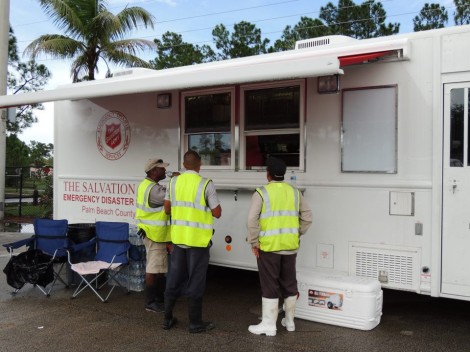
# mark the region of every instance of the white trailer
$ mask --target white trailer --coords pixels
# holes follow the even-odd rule
[[[302,241],[297,266],[344,272],[352,275],[379,279],[383,287],[470,301],[470,254],[470,145],[469,141],[470,55],[470,25],[436,30],[363,40],[335,36],[298,42],[295,50],[158,71],[131,68],[112,78],[63,86],[51,91],[0,97],[0,107],[55,100],[54,217],[67,219],[72,223],[88,223],[101,220],[134,222],[134,199],[137,185],[144,176],[143,164],[149,157],[160,157],[171,163],[170,170],[181,170],[182,155],[189,147],[198,150],[204,159],[202,174],[214,180],[224,214],[215,224],[211,260],[212,264],[254,270],[257,265],[245,241],[247,211],[254,188],[267,182],[263,164],[267,156],[275,155],[287,161],[288,174],[295,172],[297,183],[314,212],[314,223]]]

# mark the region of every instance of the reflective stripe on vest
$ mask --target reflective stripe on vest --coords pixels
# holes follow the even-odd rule
[[[147,237],[154,242],[167,242],[171,241],[169,216],[165,214],[163,206],[155,208],[150,207],[149,202],[150,192],[153,187],[158,184],[148,179],[144,179],[140,184],[137,191],[136,210],[136,214],[137,226],[145,231]]]
[[[206,179],[197,174],[187,173],[173,177],[170,181],[169,189],[171,204],[171,238],[173,243],[180,244],[192,247],[207,247],[212,236],[213,222],[212,213],[205,200],[205,190],[210,179]]]
[[[296,250],[299,246],[299,221],[300,193],[297,189],[286,183],[282,182],[272,182],[263,187],[257,188],[257,192],[259,193],[263,200],[262,210],[260,216],[260,233],[259,235],[260,249],[267,252],[271,252],[287,250]]]

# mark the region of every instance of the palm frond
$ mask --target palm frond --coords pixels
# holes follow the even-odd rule
[[[103,11],[91,20],[89,27],[90,32],[100,33],[100,37],[103,38],[107,37],[110,38],[116,37],[120,38],[126,33],[122,29],[122,25],[119,20],[117,16],[108,11]]]
[[[51,55],[54,58],[72,58],[79,52],[84,50],[83,44],[80,42],[62,35],[42,35],[27,46],[24,51],[24,54],[29,54],[33,59],[41,54]]]
[[[149,27],[153,29],[155,20],[154,16],[144,9],[139,7],[127,7],[117,14],[116,16],[121,24],[123,31],[127,33],[128,32],[136,28],[141,24],[146,28]]]
[[[86,56],[82,55],[80,55],[72,62],[71,69],[71,76],[73,80],[74,83],[79,81],[80,80],[84,78],[82,77],[89,75],[88,69],[87,60]]]
[[[90,3],[89,0],[84,1],[82,0],[40,0],[40,4],[43,9],[48,16],[52,18],[53,22],[59,29],[64,30],[65,33],[74,37],[79,35],[84,32],[84,23],[82,18],[78,14],[76,10],[77,2],[81,2]]]
[[[146,61],[134,55],[121,51],[110,52],[102,53],[102,56],[106,58],[110,62],[114,64],[119,67],[138,67],[151,68],[151,65]]]
[[[133,55],[137,55],[138,51],[153,50],[157,50],[157,45],[153,41],[142,39],[122,39],[124,40],[115,41],[110,43],[106,46],[101,48],[102,51],[120,51],[128,53]]]

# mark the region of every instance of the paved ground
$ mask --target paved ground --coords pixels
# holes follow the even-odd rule
[[[470,302],[431,298],[410,293],[385,290],[382,322],[372,331],[363,331],[296,319],[296,332],[287,333],[278,322],[278,333],[276,337],[254,336],[247,331],[248,325],[256,323],[260,312],[260,297],[257,273],[232,269],[211,267],[205,297],[204,316],[216,323],[217,328],[208,333],[194,335],[188,333],[186,301],[182,299],[176,304],[175,313],[180,322],[174,329],[167,331],[161,329],[162,315],[146,312],[143,308],[143,292],[136,292],[126,295],[120,291],[114,292],[108,304],[103,304],[90,292],[85,292],[76,299],[70,300],[71,290],[58,286],[48,299],[39,290],[31,286],[24,287],[16,296],[12,296],[3,274],[0,280],[0,348],[1,352],[18,351],[174,351],[284,351],[349,351],[429,351],[470,352]],[[0,233],[0,244],[26,236],[20,234]],[[4,268],[9,258],[0,246],[0,267]]]

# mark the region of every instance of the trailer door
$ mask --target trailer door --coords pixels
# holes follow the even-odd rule
[[[442,240],[442,275],[441,290],[443,294],[458,296],[464,299],[470,297],[470,179],[469,106],[470,82],[455,84],[449,84],[444,86],[444,121],[443,176],[443,217]]]

